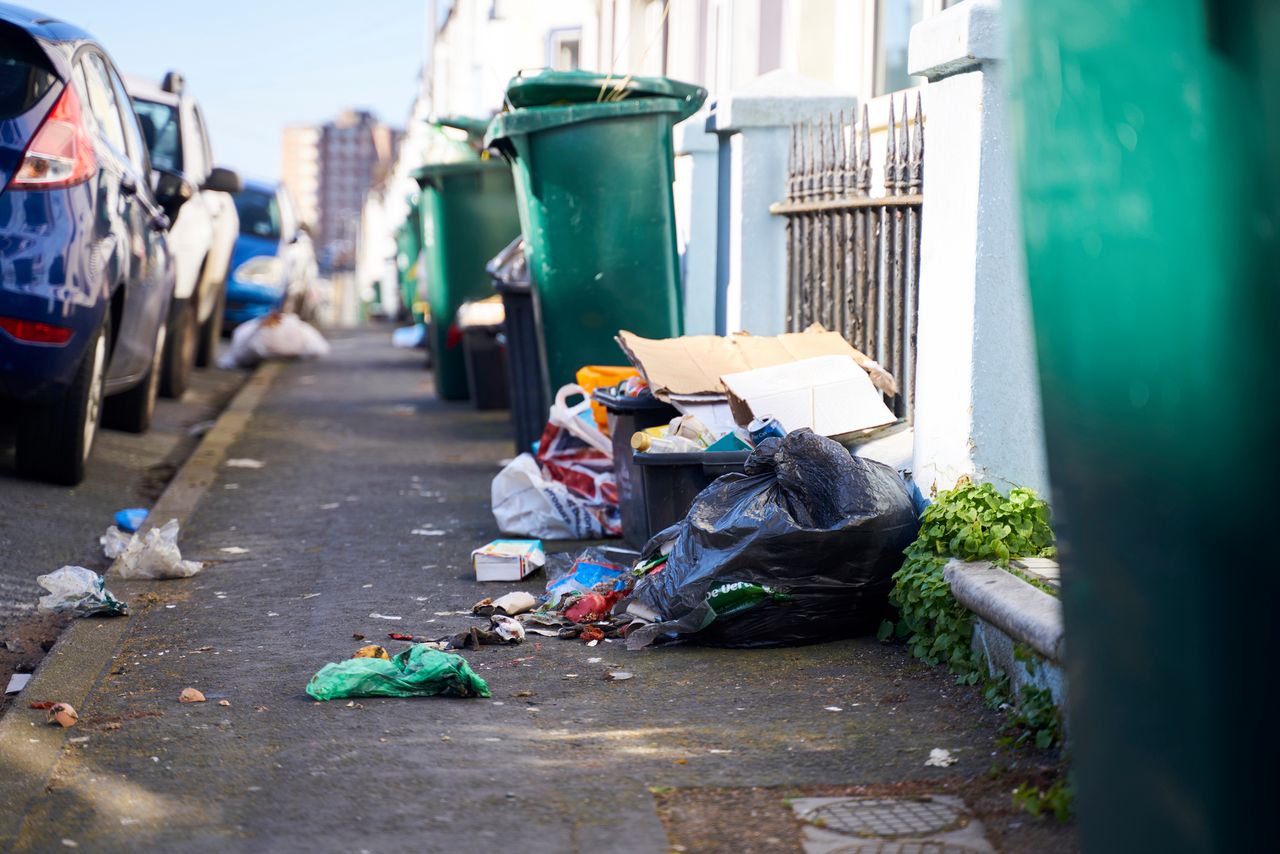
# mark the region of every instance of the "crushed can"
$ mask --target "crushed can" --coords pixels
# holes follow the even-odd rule
[[[783,438],[787,432],[777,419],[771,416],[764,416],[752,420],[748,426],[748,434],[753,445],[758,446],[761,442],[770,437]]]

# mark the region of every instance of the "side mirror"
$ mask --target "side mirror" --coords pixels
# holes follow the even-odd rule
[[[214,167],[200,189],[231,194],[238,193],[243,189],[243,182],[240,176],[235,171],[221,167]]]
[[[166,170],[158,169],[157,174],[155,195],[160,205],[170,220],[175,220],[181,207],[194,196],[196,189],[193,184],[180,174]]]

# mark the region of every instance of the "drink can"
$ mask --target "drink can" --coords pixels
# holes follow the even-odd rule
[[[782,438],[786,436],[786,431],[778,420],[771,416],[765,416],[752,420],[748,426],[748,433],[753,445],[757,446],[766,439],[772,437]]]

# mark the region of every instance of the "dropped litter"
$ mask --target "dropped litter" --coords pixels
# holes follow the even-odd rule
[[[121,555],[134,538],[133,534],[122,530],[115,525],[110,525],[99,539],[100,544],[107,559],[113,560]]]
[[[882,620],[894,572],[901,566],[903,550],[915,539],[918,524],[911,497],[899,473],[884,464],[852,456],[839,443],[806,429],[762,441],[751,454],[742,473],[724,474],[696,497],[685,519],[651,539],[637,568],[650,567],[636,583],[624,607],[643,624],[626,631],[628,648],[641,648],[657,640],[681,637],[716,646],[745,647],[810,643],[847,637],[870,630]]]
[[[64,728],[69,728],[78,722],[78,713],[70,704],[62,703],[55,703],[48,709],[46,720],[48,724],[56,724]]]
[[[328,664],[315,674],[306,687],[307,693],[316,700],[379,696],[388,697],[410,697],[443,695],[489,698],[491,694],[487,683],[475,673],[461,656],[440,651],[423,644],[415,644],[391,659],[369,658],[352,659]]]
[[[80,616],[121,616],[129,614],[127,604],[118,599],[106,589],[104,578],[94,571],[78,566],[64,566],[51,573],[39,576],[35,580],[49,593],[38,600],[38,610],[45,612],[73,612]]]
[[[929,758],[923,764],[933,767],[948,767],[955,764],[959,761],[957,757],[953,756],[949,750],[938,748],[934,748],[930,750]]]
[[[163,527],[150,529],[142,536],[134,536],[112,565],[112,570],[124,579],[166,579],[190,577],[203,569],[203,562],[183,560],[177,542],[179,534],[179,524],[176,519],[170,519]]]
[[[126,533],[134,533],[140,528],[147,518],[149,511],[145,508],[127,508],[117,511],[114,515],[115,526]]]
[[[330,346],[321,333],[294,313],[274,311],[264,316],[247,321],[236,328],[232,335],[230,345],[218,360],[218,366],[224,368],[250,368],[267,359],[304,359],[320,357],[329,354]]]
[[[6,695],[19,693],[24,689],[32,677],[30,673],[15,673],[10,676],[9,681],[5,690]]]

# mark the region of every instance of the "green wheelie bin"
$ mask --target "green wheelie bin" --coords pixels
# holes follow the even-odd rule
[[[1019,0],[1010,4],[1011,127],[1018,149],[1022,214],[1056,519],[1060,524],[1072,752],[1082,851],[1229,852],[1266,847],[1275,808],[1275,708],[1262,698],[1276,671],[1274,641],[1280,582],[1262,536],[1274,523],[1275,478],[1270,463],[1280,429],[1275,372],[1280,363],[1280,287],[1280,122],[1280,18],[1271,2],[1207,3],[1200,0]]]
[[[478,157],[467,161],[427,164],[413,173],[422,190],[420,209],[426,272],[426,298],[430,308],[430,336],[438,395],[445,400],[466,400],[469,395],[462,336],[454,318],[458,309],[464,302],[492,296],[491,283],[485,265],[519,233],[520,227],[510,169],[501,160]]]
[[[657,339],[682,334],[680,275],[672,192],[674,167],[671,128],[700,109],[707,93],[701,88],[661,78],[615,78],[596,73],[544,71],[515,77],[507,87],[508,111],[493,118],[485,142],[509,160],[514,174],[521,226],[528,249],[547,392],[552,394],[586,364],[619,364],[623,357],[614,339],[620,328]]]
[[[422,303],[418,291],[418,276],[422,239],[422,231],[419,211],[420,195],[409,198],[410,211],[409,215],[396,232],[397,264],[400,298],[404,311],[416,324],[423,321]]]

